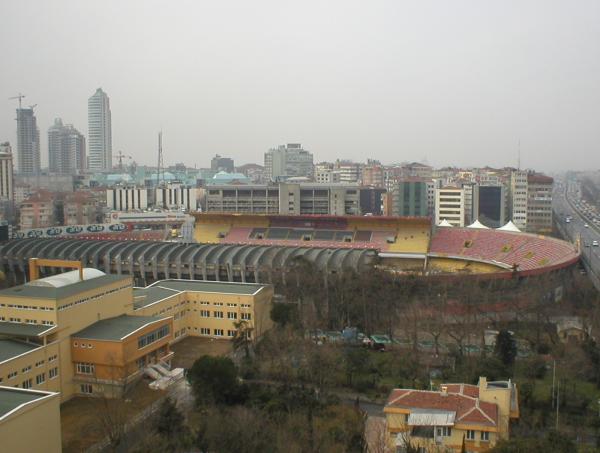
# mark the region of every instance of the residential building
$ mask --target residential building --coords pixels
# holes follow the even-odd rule
[[[367,164],[362,170],[362,184],[365,186],[384,187],[384,168],[378,161],[368,160]]]
[[[229,173],[233,173],[235,168],[233,159],[221,156],[218,154],[211,159],[211,170],[217,173],[223,171]]]
[[[57,223],[57,214],[55,208],[55,194],[47,191],[39,190],[31,195],[20,204],[20,229],[41,228],[55,226]]]
[[[63,211],[63,220],[62,225],[84,225],[98,223],[102,221],[101,216],[100,201],[97,194],[89,192],[79,191],[65,194],[62,201]]]
[[[360,193],[360,215],[371,215],[375,216],[384,215],[384,202],[386,193],[386,189],[379,187],[360,187],[359,191]]]
[[[335,164],[334,169],[338,171],[340,175],[339,178],[340,183],[346,184],[351,183],[356,183],[360,181],[362,177],[362,166],[361,164],[346,160],[337,160]]]
[[[322,162],[314,165],[314,178],[315,182],[324,184],[339,183],[340,181],[340,171],[334,169],[334,164],[326,162]]]
[[[89,170],[98,172],[105,171],[110,171],[112,167],[112,141],[111,114],[109,96],[99,87],[94,94],[88,99],[88,129],[89,157],[88,166]]]
[[[148,209],[148,193],[149,189],[142,187],[118,186],[116,187],[106,189],[106,205],[109,210],[114,211],[124,211],[143,210]]]
[[[429,215],[428,191],[427,182],[424,180],[416,178],[408,178],[397,183],[396,184],[391,194],[391,215],[398,216],[425,216]]]
[[[409,445],[422,451],[479,452],[491,450],[500,440],[508,439],[510,435],[509,424],[511,419],[519,418],[518,394],[516,385],[510,381],[500,381],[488,382],[485,377],[480,377],[478,385],[460,384],[441,384],[440,391],[433,391],[406,389],[393,389],[384,408],[389,447],[399,452],[406,452]]]
[[[2,451],[14,453],[26,453],[37,452],[58,453],[62,452],[60,412],[60,400],[59,393],[45,391],[17,388],[9,386],[0,386],[0,437],[2,441]],[[11,353],[3,350],[3,357],[6,352]]]
[[[308,151],[303,149],[301,144],[295,143],[291,143],[286,145],[281,145],[266,152],[264,156],[265,170],[265,179],[269,180],[276,181],[290,177],[307,177],[311,178],[313,174],[313,155]]]
[[[552,204],[553,178],[539,173],[529,173],[527,176],[527,223],[526,232],[551,234],[553,228],[552,217]]]
[[[6,142],[0,144],[0,201],[8,201],[12,202],[14,200],[13,157],[10,143]]]
[[[433,168],[428,165],[416,162],[414,162],[407,164],[403,165],[404,172],[406,173],[405,176],[422,178],[424,179],[428,179],[433,177]]]
[[[70,175],[84,171],[86,167],[85,137],[80,133],[70,124],[63,125],[62,119],[56,118],[53,126],[48,129],[48,142],[49,168],[50,172],[59,174]]]
[[[465,224],[471,224],[474,219],[472,218],[473,206],[473,190],[476,183],[469,180],[460,182],[460,186],[461,186],[464,192]]]
[[[17,153],[18,173],[24,175],[37,175],[40,171],[40,140],[39,131],[36,118],[33,108],[18,108],[17,111]]]
[[[527,206],[528,200],[528,171],[514,170],[511,172],[510,187],[510,214],[512,222],[522,231],[525,231],[527,226],[527,218],[528,210]]]
[[[196,211],[197,209],[198,190],[194,187],[187,186],[183,184],[175,183],[170,183],[157,187],[155,190],[155,207],[172,210]]]
[[[490,228],[498,228],[503,226],[507,222],[505,209],[506,205],[506,199],[505,188],[502,186],[493,186],[473,185],[472,212],[472,221],[478,220],[484,225]]]
[[[439,225],[443,220],[447,220],[451,225],[461,227],[465,226],[465,205],[464,190],[461,188],[448,186],[436,189],[435,212],[435,224]]]

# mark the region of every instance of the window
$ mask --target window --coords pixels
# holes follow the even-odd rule
[[[27,366],[22,369],[22,373],[26,373],[30,371],[33,368],[31,367],[33,366],[29,365]]]
[[[214,329],[214,335],[217,336],[223,336],[224,331],[222,330],[224,329]]]
[[[224,317],[224,313],[221,311],[214,311],[214,317],[217,318],[223,319]]]
[[[43,365],[45,362],[46,361],[43,360],[39,361],[35,363],[35,367],[39,367]]]
[[[445,427],[437,427],[437,437],[450,437],[451,435],[451,427],[443,426]]]
[[[169,325],[164,325],[164,326],[138,338],[138,350],[150,344],[155,342],[168,335],[170,331]]]
[[[237,313],[235,312],[228,312],[228,319],[237,319]]]
[[[23,380],[22,387],[24,389],[28,389],[32,387],[32,380],[31,378],[24,381]]]
[[[244,320],[251,320],[251,314],[249,313],[241,313],[241,319]]]
[[[56,354],[52,356],[51,355],[48,359],[48,362],[52,362],[56,360],[57,359],[57,355]]]
[[[473,430],[467,430],[466,435],[466,439],[469,440],[475,440],[475,431]]]
[[[88,394],[92,394],[93,392],[93,388],[91,384],[87,384],[80,384],[80,389],[81,393]]]
[[[481,433],[481,441],[489,441],[489,432],[483,431]]]
[[[210,314],[209,310],[200,310],[200,316],[203,317],[209,317],[210,315]]]
[[[11,379],[17,376],[18,372],[16,371],[12,372],[8,374],[8,379]]]
[[[228,330],[227,332],[227,336],[230,337],[234,337],[236,332],[235,330]]]
[[[210,335],[210,329],[208,328],[200,328],[200,334],[203,335]]]
[[[39,385],[45,382],[45,373],[42,373],[36,376],[36,385]]]
[[[77,363],[76,366],[76,370],[78,374],[90,374],[88,375],[94,374],[95,370],[95,368],[94,364],[90,363]]]
[[[55,367],[49,370],[49,379],[53,379],[57,377],[58,375],[58,367]]]

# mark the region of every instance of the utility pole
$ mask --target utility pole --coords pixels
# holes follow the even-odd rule
[[[557,384],[557,392],[556,411],[556,424],[555,428],[557,432],[558,431],[559,423],[559,416],[560,396],[560,379]]]

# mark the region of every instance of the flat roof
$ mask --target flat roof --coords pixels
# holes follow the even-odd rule
[[[133,291],[134,303],[134,308],[139,309],[147,306],[171,296],[176,295],[181,293],[181,291],[173,289],[165,288],[158,286],[150,286],[152,287],[140,288],[135,287]]]
[[[42,287],[25,284],[6,289],[0,290],[0,297],[22,297],[33,298],[52,299],[57,300],[99,287],[123,280],[131,280],[131,276],[107,275],[81,281],[61,287]]]
[[[152,323],[163,320],[169,317],[137,316],[122,315],[117,317],[101,320],[72,335],[73,338],[96,340],[119,341],[124,339],[136,331]]]
[[[224,293],[244,295],[253,295],[266,286],[261,284],[249,283],[222,282],[212,281],[188,280],[162,280],[154,283],[149,287],[160,287],[180,291],[189,291],[215,293]]]
[[[39,325],[19,323],[8,322],[4,321],[0,321],[0,335],[17,336],[25,337],[42,336],[49,331],[55,328],[57,326],[51,325]]]
[[[41,347],[41,345],[12,340],[13,339],[0,339],[0,363],[11,359],[20,355]]]
[[[37,391],[33,390],[28,390],[11,387],[0,386],[0,420],[9,413],[23,405],[54,395],[55,393]]]

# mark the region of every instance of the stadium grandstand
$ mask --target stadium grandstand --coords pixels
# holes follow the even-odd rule
[[[395,272],[437,276],[470,275],[491,278],[508,278],[537,275],[568,268],[578,261],[580,253],[577,245],[546,236],[503,230],[467,228],[431,227],[429,218],[326,216],[243,215],[237,214],[197,214],[195,226],[196,243],[43,238],[15,239],[0,245],[0,269],[18,280],[25,277],[28,259],[33,257],[59,259],[82,260],[85,266],[101,269],[108,273],[132,275],[144,283],[170,278],[264,283],[271,281],[271,272],[287,269],[298,256],[310,262],[326,274],[349,269],[360,272],[374,265]]]

